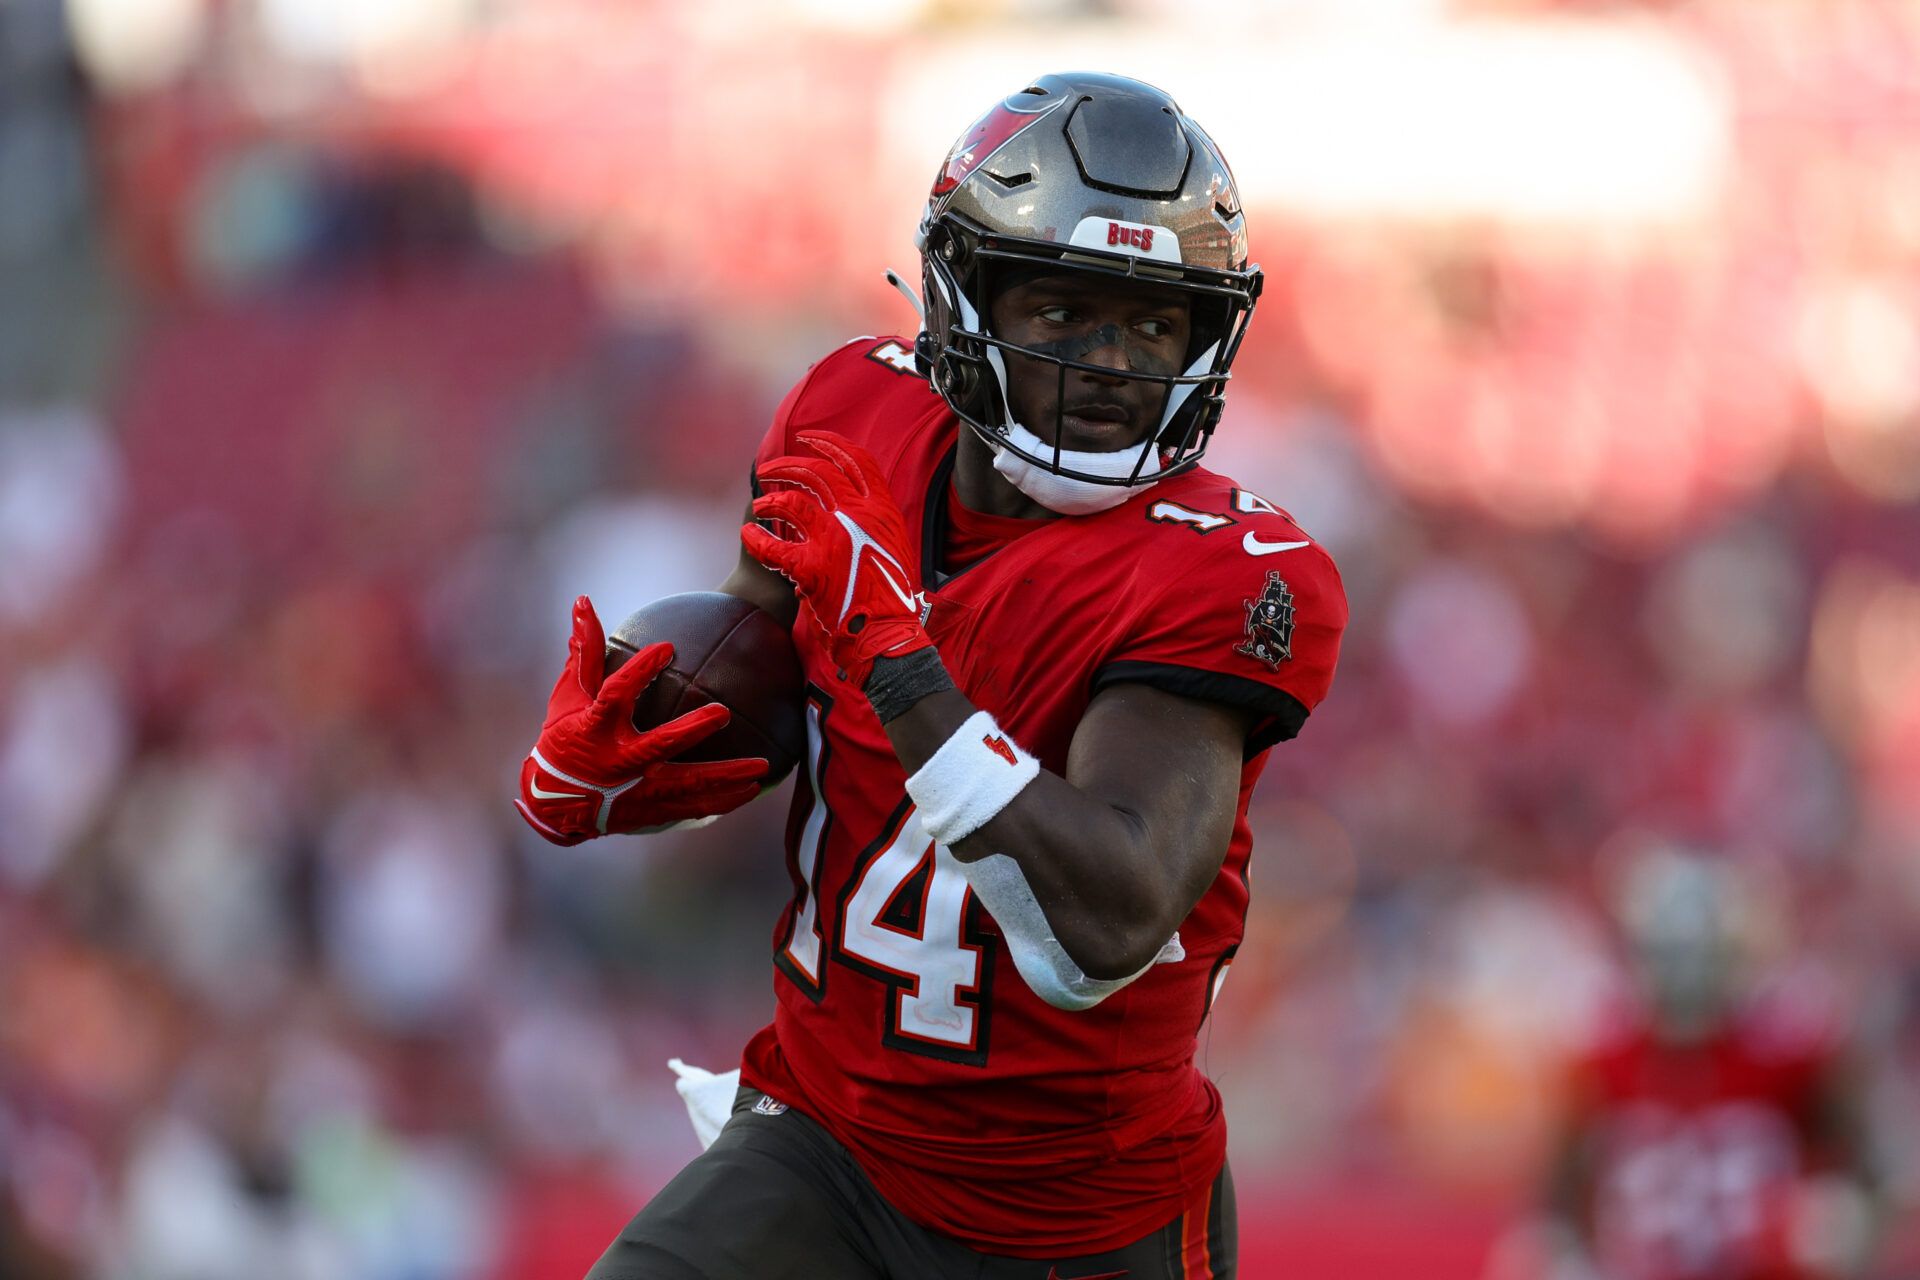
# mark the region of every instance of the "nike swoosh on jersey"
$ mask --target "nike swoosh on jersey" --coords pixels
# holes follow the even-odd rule
[[[549,791],[542,789],[537,780],[530,783],[530,789],[533,796],[540,799],[562,799],[585,798],[582,793],[576,793],[560,791]]]
[[[1303,548],[1311,545],[1310,540],[1290,541],[1271,543],[1261,540],[1256,533],[1249,532],[1244,535],[1242,543],[1243,549],[1247,554],[1254,556],[1262,556],[1284,551]]]

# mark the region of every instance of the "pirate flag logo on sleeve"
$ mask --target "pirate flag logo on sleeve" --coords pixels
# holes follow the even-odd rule
[[[1259,598],[1246,600],[1245,642],[1235,648],[1235,652],[1266,663],[1271,668],[1276,669],[1291,656],[1291,642],[1294,626],[1294,598],[1287,584],[1277,571],[1269,571]]]

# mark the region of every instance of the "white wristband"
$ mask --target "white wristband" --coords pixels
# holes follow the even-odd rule
[[[1039,774],[1039,764],[1008,737],[988,712],[975,712],[906,782],[906,790],[918,807],[922,830],[937,842],[951,847],[995,817]]]

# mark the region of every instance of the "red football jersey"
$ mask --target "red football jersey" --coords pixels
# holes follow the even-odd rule
[[[1677,1046],[1661,1042],[1643,1017],[1624,1009],[1576,1069],[1576,1124],[1591,1171],[1591,1199],[1586,1209],[1593,1250],[1608,1275],[1625,1280],[1802,1280],[1808,1274],[1793,1261],[1793,1204],[1804,1179],[1831,1163],[1821,1132],[1822,1093],[1836,1068],[1840,1044],[1833,1020],[1802,1002],[1777,997],[1756,1002],[1716,1034],[1695,1045]]]
[[[1220,1095],[1193,1063],[1197,1032],[1244,928],[1250,843],[1245,807],[1270,745],[1293,735],[1329,687],[1348,610],[1332,559],[1271,502],[1201,469],[1162,482],[1107,513],[1042,522],[951,577],[939,572],[960,425],[897,339],[866,338],[822,360],[782,403],[759,459],[795,452],[794,431],[829,428],[874,452],[921,550],[929,630],[956,685],[1050,770],[1064,775],[1069,744],[1093,696],[1111,683],[1135,681],[1260,712],[1242,776],[1238,816],[1223,870],[1178,931],[1186,958],[1158,965],[1092,1009],[1071,1013],[1046,1005],[1024,985],[997,930],[944,849],[923,834],[904,790],[905,774],[866,699],[836,679],[822,634],[803,607],[793,633],[810,682],[809,751],[786,832],[794,898],[775,928],[777,1015],[744,1052],[744,1080],[816,1118],[847,1147],[883,1194],[912,1219],[986,1252],[1038,1257],[1113,1249],[1166,1225],[1217,1174],[1226,1150]]]

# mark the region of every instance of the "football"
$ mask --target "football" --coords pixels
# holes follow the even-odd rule
[[[804,676],[788,629],[771,615],[749,603],[721,592],[692,592],[662,598],[632,613],[608,637],[605,666],[608,675],[645,646],[664,641],[674,644],[674,661],[642,692],[635,706],[634,724],[641,729],[656,726],[710,702],[721,702],[733,713],[729,724],[679,757],[690,762],[760,757],[769,761],[768,787],[785,776],[805,752]]]

